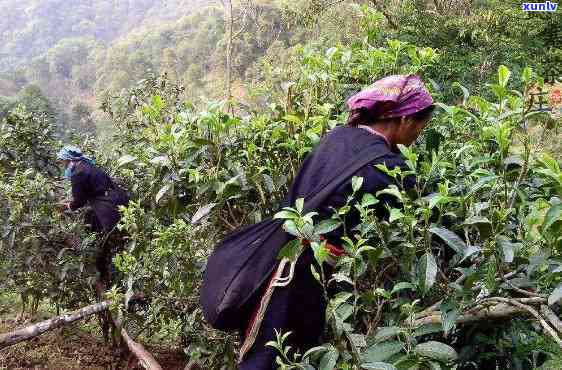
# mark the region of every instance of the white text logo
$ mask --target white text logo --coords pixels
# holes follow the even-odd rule
[[[549,1],[545,1],[547,2],[537,3],[523,3],[522,6],[522,10],[528,12],[544,11],[549,12],[555,12],[557,9],[558,4],[557,3],[553,3]]]

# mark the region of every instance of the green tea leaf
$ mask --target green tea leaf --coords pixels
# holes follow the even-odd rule
[[[438,268],[434,257],[431,252],[427,252],[420,260],[418,267],[418,283],[421,289],[424,293],[428,291],[434,284],[437,276]]]
[[[296,239],[292,239],[294,240],[289,241],[281,250],[278,255],[278,259],[281,259],[286,258],[292,261],[294,261],[300,253],[302,246],[300,240]]]
[[[206,205],[199,208],[192,217],[191,220],[191,224],[195,224],[204,217],[208,215],[213,208],[218,204],[216,203],[210,203]]]
[[[361,334],[351,333],[353,334],[348,334],[348,337],[350,341],[353,345],[354,346],[358,348],[362,348],[367,347],[367,344],[365,335]]]
[[[329,233],[335,230],[341,226],[342,225],[341,221],[334,219],[329,219],[321,222],[316,226],[315,226],[314,230],[315,234],[320,235]]]
[[[466,225],[485,224],[491,224],[491,222],[488,218],[481,216],[473,216],[468,218],[464,221],[465,226]]]
[[[365,208],[375,204],[379,203],[379,200],[375,198],[376,197],[369,193],[367,193],[363,195],[361,203],[361,206]]]
[[[398,335],[402,330],[401,328],[396,326],[391,326],[393,327],[382,327],[378,329],[373,338],[374,343],[377,343],[385,341]]]
[[[549,296],[548,301],[548,306],[553,305],[558,302],[562,299],[562,284],[561,284],[557,286]]]
[[[352,179],[352,188],[354,192],[355,192],[359,191],[363,183],[363,177],[359,177],[355,176]]]
[[[326,248],[325,243],[312,242],[311,247],[313,250],[315,258],[319,265],[322,265],[327,259],[329,255],[328,249]]]
[[[481,250],[481,248],[477,246],[468,246],[465,250],[462,258],[459,262],[459,264],[466,260],[468,258],[475,254],[479,253]]]
[[[544,233],[556,222],[561,219],[562,213],[562,203],[558,203],[558,204],[553,205],[548,211],[545,216],[544,221],[541,228],[541,232]]]
[[[414,337],[418,337],[430,334],[440,333],[443,329],[441,324],[425,324],[415,329],[413,335]]]
[[[308,358],[312,355],[316,353],[318,353],[328,351],[328,350],[326,347],[322,346],[316,346],[318,347],[314,347],[306,351],[303,356],[303,359],[307,359]]]
[[[137,160],[137,158],[131,155],[125,155],[118,159],[117,163],[117,167],[121,167],[126,165],[136,160]]]
[[[394,355],[402,351],[404,347],[402,343],[398,342],[384,342],[382,343],[378,343],[371,346],[363,353],[361,357],[364,362],[368,363],[385,361]]]
[[[393,365],[388,363],[380,362],[371,362],[367,363],[361,364],[361,368],[367,370],[397,370],[397,368]]]
[[[521,77],[523,82],[527,84],[529,83],[532,77],[532,70],[530,67],[526,67],[523,71]]]
[[[402,290],[407,290],[405,289],[413,290],[417,287],[413,284],[408,282],[401,282],[394,285],[394,287],[392,289],[391,294],[393,294]]]
[[[304,198],[298,198],[295,203],[296,210],[300,213],[302,213],[304,206]]]
[[[465,199],[467,199],[478,191],[489,183],[497,179],[497,175],[491,175],[489,176],[481,177],[470,189],[465,195]]]
[[[399,200],[401,203],[403,200],[402,195],[396,186],[397,185],[391,185],[387,188],[377,192],[376,195],[378,197],[383,194],[387,194],[393,196]]]
[[[503,257],[504,262],[507,263],[512,263],[514,259],[516,247],[517,246],[513,243],[506,237],[502,235],[498,235],[496,238],[496,242],[497,244],[501,249]]]
[[[438,236],[450,246],[456,253],[463,254],[466,247],[465,243],[458,235],[451,231],[443,227],[434,226],[429,229],[430,232]]]
[[[392,223],[397,220],[402,219],[404,216],[400,209],[394,208],[393,207],[390,211],[389,222]]]
[[[414,350],[417,354],[426,357],[446,363],[457,359],[458,355],[455,350],[455,349],[448,345],[440,342],[434,341],[430,341],[416,345]]]
[[[163,197],[173,188],[173,183],[168,183],[161,188],[156,195],[155,198],[156,203],[158,204]]]
[[[288,211],[279,211],[274,215],[274,219],[293,219],[297,217],[297,216],[294,212]]]
[[[498,82],[500,86],[504,88],[506,87],[511,74],[511,73],[508,68],[504,65],[500,65],[498,69]]]
[[[318,370],[331,370],[335,369],[336,364],[339,357],[339,352],[336,347],[331,346],[329,350],[324,354],[320,362]]]

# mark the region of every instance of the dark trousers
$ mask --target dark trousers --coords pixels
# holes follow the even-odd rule
[[[100,279],[107,287],[111,281],[112,269],[112,259],[114,255],[120,252],[123,248],[124,237],[123,233],[118,230],[114,227],[110,230],[106,230],[93,211],[90,208],[85,215],[85,221],[88,226],[89,231],[94,232],[98,234],[97,238],[98,248],[95,259],[95,266],[99,273]]]
[[[290,284],[286,287],[276,287],[271,298],[254,345],[239,365],[239,370],[265,370],[276,369],[275,359],[278,354],[275,349],[265,346],[267,342],[276,340],[275,330],[284,333],[291,331],[292,333],[285,344],[302,354],[307,350],[320,344],[325,324],[325,315],[326,305],[322,287],[312,274],[310,269],[314,259],[311,249],[309,247],[300,257],[295,269],[295,274]]]

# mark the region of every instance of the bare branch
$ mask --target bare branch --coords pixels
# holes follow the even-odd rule
[[[491,297],[478,302],[478,305],[457,318],[456,323],[461,324],[496,318],[504,318],[523,313],[529,313],[531,312],[527,309],[528,305],[537,305],[546,303],[546,299],[541,297],[509,299],[498,297]],[[412,321],[410,321],[408,326],[413,327],[428,324],[442,324],[441,311],[432,311],[429,309],[437,307],[437,303],[429,308],[417,314]],[[507,302],[515,302],[512,306]],[[502,303],[497,303],[499,301]]]
[[[501,303],[493,306],[479,309],[474,312],[461,315],[457,318],[456,323],[461,324],[479,321],[489,319],[503,318],[526,312],[526,311],[520,308],[510,306],[510,305]],[[442,324],[442,317],[440,311],[436,311],[436,312],[412,321],[408,326],[413,327],[429,324]]]
[[[543,316],[545,316],[558,332],[562,333],[562,321],[549,307],[545,305],[541,305],[541,312]]]
[[[94,314],[107,310],[111,303],[111,301],[105,301],[88,306],[76,311],[34,324],[27,327],[3,334],[0,334],[0,349],[34,338],[46,332],[82,319]]]
[[[562,340],[558,336],[556,332],[533,307],[517,302],[517,300],[509,299],[505,298],[495,297],[494,300],[496,300],[510,304],[525,310],[532,314],[539,322],[543,327],[546,332],[556,341],[562,349]]]

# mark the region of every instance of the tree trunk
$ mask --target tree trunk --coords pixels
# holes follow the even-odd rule
[[[230,106],[231,92],[231,81],[232,59],[233,28],[233,7],[232,0],[223,0],[223,5],[225,13],[225,20],[226,26],[228,30],[228,34],[226,54],[226,66],[225,89],[225,97],[229,106]]]

